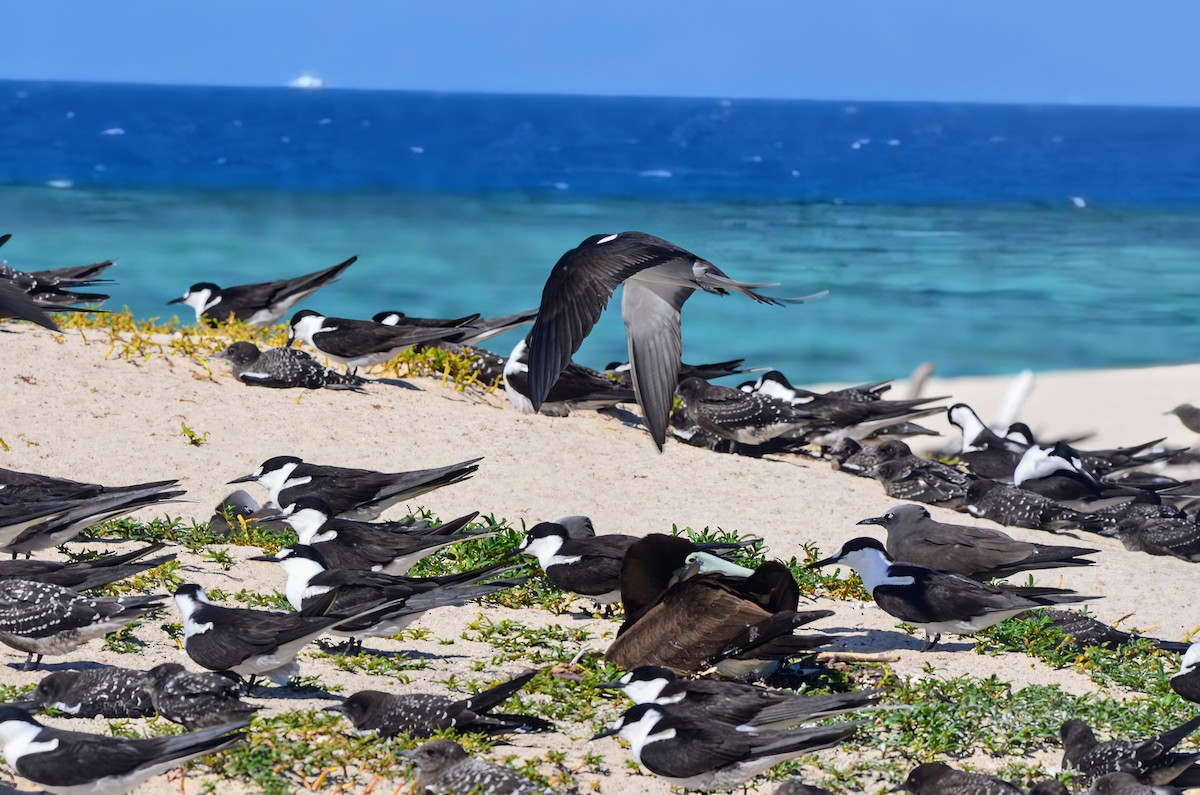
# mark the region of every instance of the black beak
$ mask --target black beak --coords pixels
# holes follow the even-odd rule
[[[259,523],[264,523],[274,521],[278,521],[286,519],[291,514],[281,513],[266,516],[254,518],[253,521]]]
[[[168,305],[173,304],[178,304],[183,303],[185,299],[183,297],[179,297],[170,301],[167,301]]]
[[[261,555],[257,556],[253,556],[245,559],[251,561],[274,562],[278,562],[278,559],[273,555]]]
[[[823,567],[830,564],[838,562],[840,559],[840,553],[838,554],[815,562],[807,565],[805,569],[814,569]]]
[[[258,476],[253,474],[247,474],[249,475],[242,476],[232,480],[228,481],[227,484],[234,484],[257,481]]]
[[[620,730],[616,728],[609,728],[598,733],[591,737],[589,741],[592,741],[606,737],[616,735]]]
[[[871,518],[866,518],[861,520],[856,523],[858,525],[868,525],[873,524],[880,525],[884,525],[886,521],[884,517],[873,517]]]
[[[594,686],[598,689],[623,689],[627,684],[618,680],[619,681],[605,682],[599,683]]]
[[[322,708],[322,712],[333,712],[343,714],[343,704],[339,703],[333,705]]]

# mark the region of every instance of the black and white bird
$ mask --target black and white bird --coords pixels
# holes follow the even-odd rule
[[[1200,726],[1200,715],[1172,729],[1145,740],[1120,740],[1098,741],[1091,729],[1082,720],[1069,720],[1061,725],[1060,734],[1064,751],[1062,766],[1078,770],[1085,785],[1104,775],[1121,772],[1133,774],[1145,784],[1169,784],[1200,760],[1200,752],[1174,752],[1174,748]]]
[[[264,517],[265,521],[281,520],[296,532],[300,544],[314,547],[329,568],[366,570],[394,575],[405,575],[417,562],[439,550],[457,543],[491,537],[495,532],[465,529],[479,514],[475,512],[434,526],[411,518],[394,522],[372,523],[334,517],[332,508],[319,497],[301,497],[278,513]]]
[[[380,606],[374,605],[358,614],[325,615],[323,610],[315,609],[312,615],[226,607],[212,604],[201,586],[185,583],[175,591],[174,600],[182,618],[185,651],[196,664],[211,671],[228,671],[243,677],[264,677],[281,686],[299,672],[298,653],[309,643],[336,626],[371,613]],[[326,600],[332,603],[332,591]]]
[[[401,753],[417,766],[416,791],[439,795],[458,795],[465,792],[474,795],[551,795],[555,790],[537,784],[504,766],[472,758],[458,743],[442,739],[427,742],[413,750]]]
[[[749,578],[716,572],[702,574],[700,565],[687,563],[688,556],[702,550],[688,539],[652,533],[630,546],[621,565],[621,591],[626,617],[604,659],[629,671],[643,665],[655,665],[681,672],[697,672],[714,665],[722,676],[733,678],[761,677],[778,669],[784,659],[805,653],[829,641],[825,635],[793,635],[794,628],[833,614],[827,610],[798,611],[799,589],[789,570],[776,560],[763,563]]]
[[[984,584],[959,574],[892,561],[883,544],[875,539],[862,537],[846,542],[839,553],[808,565],[814,569],[839,562],[857,571],[865,587],[881,609],[904,622],[924,629],[927,642],[923,650],[933,649],[943,633],[970,635],[994,625],[1005,619],[1036,608],[1093,599],[1065,589]]]
[[[383,737],[393,737],[402,734],[412,738],[426,738],[445,730],[467,733],[497,734],[519,732],[551,731],[554,725],[540,717],[492,712],[527,684],[539,671],[535,669],[515,677],[467,698],[456,700],[445,696],[418,693],[398,694],[367,690],[356,692],[340,703],[324,709],[343,714],[358,731],[375,732]]]
[[[916,795],[1025,795],[1023,790],[1012,784],[997,777],[966,771],[958,770],[943,762],[933,762],[919,765],[911,771],[905,780],[897,789]]]
[[[613,727],[597,734],[592,740],[616,734],[629,742],[633,754],[642,766],[671,784],[687,790],[732,790],[783,761],[818,750],[835,746],[855,734],[860,723],[843,723],[803,729],[744,731],[738,727],[709,719],[690,711],[676,712],[672,707],[649,703],[633,706],[617,720]]]
[[[978,580],[1004,578],[1023,571],[1062,567],[1094,565],[1094,561],[1080,557],[1100,551],[1092,548],[1045,545],[1019,541],[1002,532],[985,528],[943,523],[932,519],[927,509],[918,505],[897,505],[881,516],[859,520],[858,525],[875,524],[887,529],[886,549],[892,560],[953,572]]]
[[[150,679],[145,671],[108,666],[89,669],[56,671],[45,676],[26,700],[20,702],[20,706],[33,710],[55,709],[73,717],[86,718],[98,716],[110,719],[151,717],[156,713],[152,699]]]
[[[314,548],[306,545],[297,545],[272,557],[288,574],[284,593],[293,608],[308,615],[334,613],[352,617],[328,629],[328,633],[358,640],[369,637],[388,637],[396,634],[426,612],[437,607],[462,604],[523,583],[524,579],[498,581],[484,584],[480,581],[500,573],[501,564],[495,564],[456,574],[426,578],[409,578],[364,570],[331,569]],[[386,605],[386,609],[363,616],[372,608]],[[331,593],[333,600],[320,609],[317,604],[326,601]]]
[[[145,675],[149,683],[150,697],[153,708],[162,718],[184,726],[189,731],[249,721],[260,707],[240,701],[246,690],[245,685],[236,676],[209,671],[194,672],[177,663],[163,663],[149,670]]]
[[[976,476],[1011,482],[1015,469],[1021,457],[1030,444],[1022,439],[999,435],[980,419],[977,413],[968,404],[958,403],[947,408],[948,421],[961,431],[961,444],[956,457]]]
[[[160,542],[126,553],[64,563],[50,560],[18,559],[0,561],[0,580],[21,579],[58,585],[78,591],[86,591],[143,573],[175,559],[174,553],[150,559],[144,558],[164,548],[165,544]]]
[[[537,314],[537,310],[528,310],[520,312],[487,318],[482,318],[478,314],[460,318],[448,319],[411,317],[402,312],[392,311],[378,313],[371,318],[375,322],[392,326],[400,325],[413,327],[436,328],[453,328],[461,332],[461,336],[453,341],[459,345],[476,345],[481,342],[534,321]]]
[[[18,775],[35,783],[44,790],[61,795],[120,795],[131,791],[147,780],[174,768],[195,757],[222,751],[240,744],[244,738],[245,722],[180,735],[143,739],[130,739],[62,730],[42,725],[23,710],[4,705],[0,710],[0,745],[7,763]]]
[[[348,375],[353,374],[358,368],[371,366],[389,361],[405,350],[418,345],[435,344],[444,341],[457,341],[463,333],[455,328],[408,326],[392,326],[365,320],[325,316],[311,310],[303,310],[294,314],[290,322],[288,342],[291,346],[298,340],[305,342],[327,358],[344,366]]]
[[[546,396],[539,409],[535,409],[530,398],[527,357],[528,353],[527,341],[523,339],[516,344],[504,365],[503,380],[505,391],[510,403],[522,413],[540,413],[550,416],[568,416],[572,410],[602,409],[614,407],[618,404],[634,402],[635,398],[632,388],[607,377],[600,372],[569,361]]]
[[[133,621],[161,608],[165,596],[94,597],[56,585],[24,580],[0,580],[0,642],[28,654],[23,670],[35,670],[44,655],[66,654],[87,642],[123,628]]]
[[[1104,492],[1113,487],[1103,485],[1089,472],[1085,469],[1080,458],[1068,445],[1060,442],[1051,447],[1031,446],[1022,455],[1013,473],[1014,485],[1061,502],[1099,497]]]
[[[239,341],[213,356],[230,362],[234,377],[247,385],[274,388],[293,388],[346,390],[361,391],[367,380],[358,376],[342,374],[324,367],[306,352],[291,347],[275,348],[263,351],[251,342]]]
[[[621,534],[607,534],[581,538],[572,538],[567,527],[557,522],[542,522],[530,528],[518,547],[519,552],[536,557],[548,581],[561,590],[591,598],[601,605],[609,605],[619,601],[621,596],[620,583],[621,567],[626,551],[639,537]]]
[[[1200,641],[1189,646],[1185,652],[1181,661],[1180,670],[1170,678],[1170,686],[1182,698],[1193,703],[1200,704]]]
[[[562,255],[552,270],[543,289],[538,315],[529,337],[529,395],[535,410],[539,410],[556,380],[593,327],[618,286],[623,285],[622,314],[628,334],[632,384],[652,439],[661,451],[679,372],[682,347],[680,312],[685,301],[697,289],[721,295],[736,291],[760,303],[780,305],[805,299],[782,300],[764,296],[754,289],[770,285],[734,282],[716,266],[663,239],[641,232],[593,235]]]
[[[256,482],[268,491],[270,501],[277,507],[287,507],[302,497],[320,497],[341,519],[376,520],[388,507],[441,487],[468,479],[478,468],[479,457],[445,467],[396,473],[385,473],[371,470],[312,464],[293,456],[277,456],[266,461],[251,473],[233,480],[228,483]]]
[[[825,423],[804,410],[795,408],[790,404],[762,394],[749,394],[735,388],[710,384],[697,376],[680,381],[676,390],[687,406],[688,416],[702,428],[720,437],[745,445],[759,445],[786,434],[801,434],[805,431],[825,427]]]
[[[653,666],[642,666],[627,673],[615,682],[602,683],[596,687],[608,689],[619,689],[636,704],[651,703],[676,708],[685,707],[709,715],[713,720],[737,726],[746,731],[789,728],[796,725],[874,706],[882,694],[882,690],[874,689],[827,695],[798,695],[793,691],[778,690],[737,682],[708,679],[682,679],[669,669]]]
[[[265,326],[279,321],[292,306],[331,282],[358,259],[354,256],[335,266],[301,276],[273,281],[222,288],[210,282],[194,283],[182,297],[171,300],[170,304],[183,303],[194,309],[197,322],[215,323],[227,321],[232,315],[235,319],[251,326]]]

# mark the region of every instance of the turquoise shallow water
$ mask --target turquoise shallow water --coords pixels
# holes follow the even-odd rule
[[[831,296],[813,304],[783,308],[760,306],[739,297],[694,296],[684,308],[685,360],[694,361],[745,357],[750,364],[779,368],[801,382],[901,378],[920,362],[932,359],[943,376],[1193,361],[1200,357],[1200,324],[1195,317],[1200,288],[1200,228],[1190,209],[1078,209],[1068,206],[890,206],[608,199],[531,198],[527,195],[461,196],[266,192],[0,187],[0,220],[15,237],[1,252],[16,267],[52,267],[116,257],[111,307],[127,305],[140,317],[170,317],[166,302],[200,279],[226,284],[277,278],[323,268],[356,253],[360,261],[306,304],[325,313],[364,317],[385,309],[435,315],[504,313],[537,305],[545,277],[561,253],[593,233],[640,229],[661,235],[716,263],[735,279],[781,282],[773,293],[787,297],[829,288]],[[598,367],[625,355],[623,331],[615,303],[577,358]],[[506,334],[491,345],[505,352],[517,339]]]

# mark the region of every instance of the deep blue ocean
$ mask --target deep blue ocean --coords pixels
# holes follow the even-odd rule
[[[298,275],[358,255],[359,262],[304,305],[327,314],[366,317],[387,308],[429,315],[498,314],[536,306],[546,277],[559,255],[593,233],[638,229],[669,238],[744,281],[780,281],[773,294],[791,297],[829,288],[829,298],[799,307],[764,307],[738,297],[693,296],[683,311],[686,361],[744,358],[807,383],[904,377],[919,362],[933,360],[942,376],[1182,362],[1200,360],[1200,109],[1172,109],[577,97],[0,82],[0,231],[15,235],[0,253],[13,266],[34,269],[118,258],[109,308],[128,306],[140,317],[171,317],[168,302],[197,280],[234,284]],[[616,302],[576,359],[594,367],[626,355]],[[490,345],[505,352],[517,339],[506,334]]]

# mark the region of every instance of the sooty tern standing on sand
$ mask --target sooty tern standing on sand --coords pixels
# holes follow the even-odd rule
[[[111,719],[152,717],[155,713],[149,676],[143,671],[107,666],[92,669],[56,671],[45,676],[26,701],[16,704],[25,708],[40,710],[52,708],[73,717],[86,718],[98,716]]]
[[[301,497],[282,511],[265,518],[272,520],[278,517],[296,532],[300,544],[312,546],[331,569],[361,569],[403,576],[420,560],[445,547],[468,540],[486,538],[495,534],[487,531],[463,529],[479,514],[475,512],[432,527],[411,518],[395,522],[371,523],[333,517],[333,510],[320,497]]]
[[[903,790],[914,795],[1024,795],[1023,790],[1008,782],[993,776],[958,770],[943,762],[923,763],[912,770],[902,784],[893,791]]]
[[[629,547],[622,563],[620,583],[626,618],[604,658],[628,671],[642,665],[655,665],[682,672],[696,672],[715,664],[719,674],[732,678],[760,676],[778,669],[782,659],[804,653],[829,641],[827,636],[798,636],[791,633],[801,625],[833,614],[829,610],[798,611],[799,589],[787,568],[775,560],[764,563],[748,577],[701,571],[701,565],[687,562],[688,556],[702,550],[687,539],[652,533]]]
[[[323,366],[307,353],[291,347],[275,348],[262,351],[252,343],[240,340],[213,357],[229,361],[235,378],[248,385],[272,388],[294,388],[347,390],[364,391],[360,388],[368,382],[365,378],[338,373]]]
[[[35,669],[44,655],[66,654],[87,642],[123,628],[131,622],[161,608],[165,596],[94,597],[55,585],[24,580],[0,580],[0,642],[27,653],[24,671]]]
[[[1061,725],[1060,734],[1064,750],[1062,768],[1070,767],[1079,771],[1085,785],[1104,775],[1119,772],[1132,773],[1145,784],[1169,784],[1200,759],[1200,752],[1175,753],[1173,749],[1200,726],[1200,715],[1174,728],[1146,740],[1114,740],[1099,742],[1090,728],[1082,720],[1069,720]]]
[[[566,416],[574,409],[601,409],[610,408],[620,403],[634,402],[635,398],[633,391],[629,386],[610,379],[605,374],[569,361],[547,394],[540,408],[535,410],[530,398],[527,357],[528,349],[526,340],[521,340],[516,345],[505,363],[503,371],[504,388],[511,404],[523,413],[540,413],[550,416]]]
[[[874,706],[883,691],[877,689],[856,691],[840,694],[804,696],[791,691],[771,689],[743,683],[708,679],[682,679],[669,669],[653,666],[642,666],[627,673],[615,682],[603,683],[597,687],[608,689],[619,689],[636,704],[651,703],[677,708],[685,706],[707,714],[714,720],[740,727],[746,731],[788,728],[799,724]]]
[[[0,708],[0,741],[6,761],[16,773],[50,792],[65,795],[120,795],[131,791],[150,778],[179,766],[191,758],[225,750],[241,743],[247,723],[228,725],[180,735],[143,739],[130,739],[62,730],[42,725],[19,708],[4,706]]]
[[[760,303],[780,305],[805,299],[774,299],[755,292],[755,288],[770,285],[735,282],[713,264],[665,240],[645,233],[636,231],[594,235],[562,255],[550,273],[542,293],[537,319],[529,336],[529,391],[534,410],[540,409],[554,383],[595,324],[618,286],[623,284],[622,313],[628,335],[632,385],[655,446],[662,450],[679,370],[682,351],[680,309],[696,289],[721,295],[736,291]]]
[[[177,663],[163,663],[145,672],[150,684],[150,693],[153,706],[160,716],[191,730],[214,727],[249,720],[260,707],[242,702],[241,697],[245,692],[245,686],[236,676],[208,671],[194,672]]]
[[[541,718],[522,715],[494,713],[492,711],[528,683],[539,671],[534,669],[465,699],[455,700],[444,696],[418,693],[396,694],[370,690],[356,692],[337,705],[326,707],[325,711],[338,712],[347,717],[358,731],[374,731],[384,738],[404,734],[412,738],[427,738],[438,732],[450,729],[463,733],[484,733],[493,734],[553,730],[553,724]]]
[[[810,564],[808,568],[817,568],[840,562],[858,572],[865,587],[879,607],[894,617],[925,630],[927,642],[923,650],[933,649],[943,632],[961,635],[970,635],[994,625],[1007,618],[1036,608],[1091,599],[1066,589],[984,584],[955,573],[895,562],[888,555],[882,543],[872,538],[860,537],[847,542],[838,554]]]
[[[194,308],[197,322],[217,323],[228,320],[231,314],[238,320],[251,326],[263,326],[278,322],[293,305],[332,281],[343,271],[356,261],[358,257],[352,257],[342,263],[320,271],[288,279],[222,288],[210,282],[203,282],[192,285],[182,297],[171,300],[170,304],[182,303]]]
[[[691,711],[674,712],[671,707],[647,703],[634,706],[624,713],[610,729],[597,733],[592,740],[617,734],[629,742],[633,754],[644,767],[670,783],[686,790],[710,791],[735,789],[757,775],[786,760],[821,749],[834,746],[853,735],[860,723],[848,723],[781,731],[772,730],[744,731],[737,727],[708,719]]]
[[[175,591],[174,600],[182,617],[185,651],[194,662],[210,671],[229,671],[243,677],[263,676],[281,686],[300,671],[297,656],[301,649],[320,635],[342,623],[359,618],[382,607],[373,605],[357,614],[325,615],[323,609],[314,609],[311,614],[287,613],[212,605],[201,586],[185,583]],[[329,592],[324,606],[331,602],[336,594]]]
[[[528,323],[533,322],[537,314],[537,310],[528,310],[521,312],[488,318],[483,318],[477,315],[453,319],[425,318],[411,317],[402,312],[381,312],[373,316],[372,321],[392,326],[403,325],[414,327],[453,328],[461,332],[463,336],[454,341],[460,345],[473,345]]]
[[[320,497],[339,517],[362,520],[376,520],[382,512],[392,505],[438,488],[465,480],[478,469],[478,458],[439,468],[396,473],[386,473],[370,470],[311,464],[293,456],[277,456],[266,461],[253,472],[233,480],[228,483],[256,482],[268,491],[271,502],[282,509],[302,497]]]
[[[350,637],[359,641],[365,637],[388,637],[397,633],[429,610],[437,607],[461,604],[525,582],[524,578],[482,584],[480,580],[498,574],[500,566],[496,564],[461,573],[429,578],[410,578],[362,570],[330,569],[312,546],[297,545],[274,556],[265,556],[260,559],[276,561],[287,573],[286,596],[295,609],[307,614],[336,612],[345,615],[357,615],[374,606],[388,605],[387,609],[369,615],[349,619],[328,630],[330,634]],[[330,593],[334,594],[332,603],[320,608],[316,606]]]
[[[1019,541],[1002,532],[991,529],[943,523],[933,520],[925,508],[918,505],[897,505],[881,516],[859,520],[858,525],[875,524],[883,526],[888,532],[886,548],[892,560],[953,572],[978,580],[1004,578],[1023,571],[1051,568],[1091,565],[1095,562],[1078,556],[1096,553],[1099,549],[1038,544]]]
[[[289,346],[301,339],[329,359],[345,366],[347,375],[353,374],[359,367],[367,367],[389,361],[403,351],[414,346],[457,340],[463,333],[453,328],[391,326],[364,320],[324,316],[311,310],[302,310],[294,315],[290,321]]]
[[[417,766],[416,791],[439,795],[457,795],[462,792],[476,795],[552,795],[553,789],[535,783],[504,766],[472,758],[459,744],[450,740],[441,739],[427,742],[415,749],[400,753]]]

